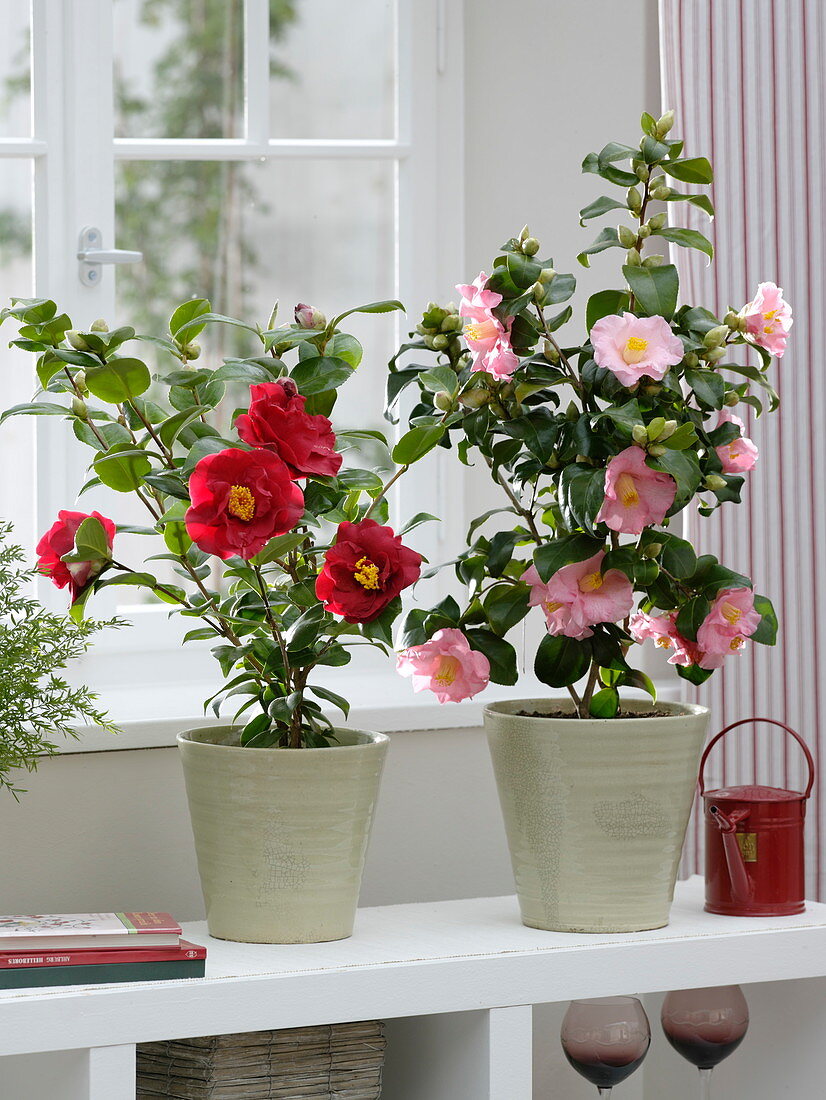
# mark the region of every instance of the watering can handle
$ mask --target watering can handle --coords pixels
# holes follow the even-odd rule
[[[814,783],[814,763],[812,755],[804,740],[796,732],[786,725],[774,719],[762,718],[751,718],[737,721],[726,727],[713,738],[707,746],[700,761],[699,778],[699,791],[702,796],[704,792],[704,770],[706,761],[711,751],[718,741],[734,728],[742,725],[761,722],[767,723],[781,728],[798,742],[805,756],[808,765],[809,779],[803,798],[809,799]]]

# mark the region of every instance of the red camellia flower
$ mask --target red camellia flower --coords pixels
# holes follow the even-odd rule
[[[277,382],[259,384],[250,386],[251,400],[248,413],[237,417],[236,428],[240,438],[253,446],[270,450],[276,453],[289,468],[294,477],[305,477],[309,475],[336,475],[341,466],[343,457],[335,451],[335,437],[330,420],[322,415],[312,415],[305,412],[306,398],[298,393],[295,383],[288,378]]]
[[[201,458],[190,476],[189,487],[192,505],[186,512],[185,521],[188,533],[198,547],[225,560],[236,555],[248,560],[256,555],[272,537],[286,533],[294,527],[303,514],[304,506],[303,494],[291,478],[289,470],[277,455],[265,450],[246,451],[230,448]]]
[[[381,526],[371,518],[357,523],[345,522],[339,525],[335,544],[325,554],[323,569],[316,580],[316,594],[327,610],[352,623],[365,623],[374,620],[400,592],[415,582],[420,574],[421,556],[404,545],[390,527]]]
[[[63,556],[71,553],[74,547],[76,532],[84,520],[92,518],[98,521],[104,529],[110,551],[112,550],[116,529],[114,522],[96,512],[90,514],[63,510],[58,513],[58,519],[39,541],[36,548],[39,573],[51,578],[58,588],[70,587],[71,603],[75,602],[87,586],[104,568],[105,562],[98,560],[67,563],[61,560]]]

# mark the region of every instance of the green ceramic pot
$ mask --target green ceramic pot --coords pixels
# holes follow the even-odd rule
[[[599,720],[520,716],[519,711],[573,710],[570,701],[531,699],[489,704],[485,709],[485,721],[524,925],[546,930],[598,933],[639,931],[667,925],[681,851],[696,786],[699,759],[705,740],[709,714],[707,707],[678,703],[656,703],[665,716]],[[650,703],[623,703],[624,712],[651,710]]]
[[[388,740],[383,734],[337,729],[338,744],[319,749],[241,748],[231,727],[212,727],[187,731],[178,737],[210,935],[227,940],[269,943],[306,943],[343,939],[352,934],[364,863]]]

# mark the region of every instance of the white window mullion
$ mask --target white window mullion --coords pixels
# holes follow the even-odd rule
[[[245,134],[247,142],[265,150],[270,138],[270,47],[269,0],[244,0],[244,83],[245,105]]]

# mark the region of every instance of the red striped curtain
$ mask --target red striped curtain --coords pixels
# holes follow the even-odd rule
[[[818,761],[826,759],[819,721],[826,699],[826,511],[826,354],[822,334],[826,328],[826,132],[826,4],[821,0],[659,0],[663,107],[676,109],[675,136],[685,137],[687,155],[710,155],[716,174],[712,195],[718,214],[710,229],[704,214],[679,203],[679,221],[708,234],[716,247],[716,261],[710,268],[701,254],[673,248],[681,279],[683,300],[723,313],[749,301],[759,281],[776,281],[793,307],[795,320],[786,354],[773,373],[782,404],[778,413],[758,418],[744,406],[737,407],[761,453],[758,467],[748,478],[742,506],[727,505],[711,518],[689,517],[690,535],[700,550],[753,577],[756,589],[773,599],[782,625],[778,647],[752,646],[691,696],[712,707],[712,732],[737,719],[758,715],[784,720],[807,739]],[[797,749],[766,725],[745,729],[714,756],[709,776],[713,786],[756,782],[802,790],[804,781]],[[819,774],[809,811],[807,851],[810,896],[822,898],[826,884],[826,777]],[[686,851],[686,870],[701,870],[701,829],[695,816]]]

